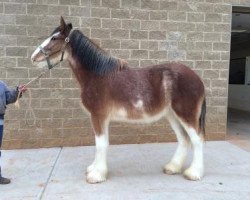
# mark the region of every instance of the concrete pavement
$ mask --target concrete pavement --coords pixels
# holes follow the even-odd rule
[[[250,153],[224,141],[222,142],[206,142],[205,147],[205,163],[206,171],[205,176],[202,181],[194,182],[186,180],[180,175],[174,175],[170,176],[162,173],[162,167],[171,157],[177,145],[176,143],[158,144],[122,145],[111,145],[109,152],[109,176],[108,181],[101,184],[93,185],[86,183],[85,178],[85,170],[94,157],[94,147],[72,147],[43,149],[21,150],[13,150],[3,151],[3,169],[4,175],[12,178],[12,184],[3,186],[0,186],[0,200],[35,200],[39,199],[48,200],[54,200],[61,199],[66,200],[96,199],[100,200],[113,199],[159,199],[184,200],[191,199],[214,200],[227,199],[229,200],[250,199]],[[185,167],[187,167],[190,162],[191,155],[190,154]]]

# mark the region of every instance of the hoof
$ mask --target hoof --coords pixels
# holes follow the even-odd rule
[[[170,163],[166,165],[165,165],[163,169],[163,171],[165,174],[172,175],[177,174],[181,172],[181,167]]]
[[[95,166],[95,164],[93,163],[87,167],[86,174],[87,174],[94,170]]]
[[[99,183],[106,181],[107,177],[107,172],[101,172],[97,170],[94,170],[90,171],[88,174],[87,172],[87,176],[86,180],[87,182],[92,184]]]
[[[203,174],[202,170],[200,170],[192,168],[189,168],[185,170],[183,174],[186,179],[188,180],[197,181],[202,179],[203,175]]]

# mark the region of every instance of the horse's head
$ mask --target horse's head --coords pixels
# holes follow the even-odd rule
[[[64,17],[61,17],[60,24],[52,33],[47,39],[42,42],[33,53],[31,57],[31,60],[33,64],[37,65],[42,67],[48,65],[49,68],[63,60],[64,56],[64,53],[67,47],[67,44],[69,40],[68,36],[69,36],[70,32],[72,29],[72,25],[71,23],[67,24],[65,22],[63,18]]]

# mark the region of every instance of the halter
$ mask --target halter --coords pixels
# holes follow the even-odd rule
[[[63,61],[65,50],[66,47],[70,40],[69,38],[71,34],[73,31],[73,29],[71,29],[68,35],[65,39],[65,42],[63,46],[60,51],[61,51],[61,59],[53,65],[51,64],[50,57],[49,53],[41,46],[37,47],[39,48],[41,53],[43,53],[47,62],[48,68],[49,70],[53,68]]]

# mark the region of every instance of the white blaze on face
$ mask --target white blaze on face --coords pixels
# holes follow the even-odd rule
[[[40,52],[40,47],[43,48],[48,45],[51,39],[51,37],[48,38],[38,47],[36,49],[33,53],[31,57],[31,60],[34,60],[35,56]]]
[[[35,51],[33,53],[31,57],[31,59],[32,63],[38,66],[39,67],[43,67],[47,65],[47,61],[43,58],[45,57],[40,58],[36,60],[35,59],[37,58],[35,58],[40,52],[41,54],[41,48],[43,48],[47,46],[50,42],[52,37],[55,37],[59,35],[60,33],[58,32],[54,34],[45,40],[44,41],[41,45],[37,47]],[[60,56],[58,56],[52,59],[50,59],[51,63],[52,64],[53,64],[59,61],[60,60]]]

